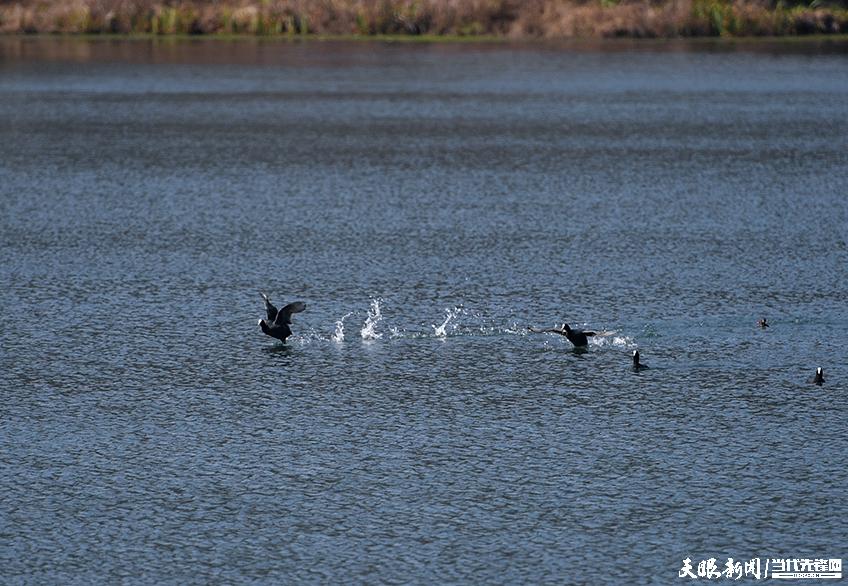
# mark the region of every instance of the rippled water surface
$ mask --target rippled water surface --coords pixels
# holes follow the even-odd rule
[[[683,558],[846,557],[848,494],[846,415],[848,268],[848,43],[624,43],[561,45],[92,41],[0,39],[0,447],[0,565],[3,583],[620,583],[677,582]],[[278,302],[305,301],[286,347],[262,335],[260,289]],[[560,336],[526,331],[562,323],[607,332],[579,354]],[[651,369],[635,374],[628,365],[636,347]],[[807,384],[817,366],[824,367],[825,386]]]

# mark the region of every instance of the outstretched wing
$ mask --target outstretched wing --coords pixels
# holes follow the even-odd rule
[[[291,324],[291,314],[301,312],[306,309],[306,304],[302,302],[294,302],[285,306],[279,310],[276,317],[275,324]]]
[[[276,307],[270,302],[270,300],[266,294],[260,292],[265,304],[265,307],[267,315],[267,321],[274,323],[278,315],[278,311]]]
[[[588,337],[591,337],[597,335],[596,332],[590,331],[583,331],[583,334]]]
[[[555,328],[541,329],[534,328],[528,326],[528,330],[534,333],[554,333],[562,335],[566,335],[565,334],[564,330]]]

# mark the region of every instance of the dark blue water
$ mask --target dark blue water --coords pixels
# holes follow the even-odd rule
[[[548,46],[341,43],[85,41],[4,38],[0,45],[0,571],[3,583],[676,583],[683,558],[845,558],[848,495],[846,411],[848,295],[848,43],[630,43]],[[261,334],[256,322],[263,314],[260,290],[279,303],[305,301],[286,347]],[[527,332],[564,323],[605,332],[579,354],[560,336]],[[649,370],[633,374],[629,355],[638,347]],[[806,383],[818,365],[825,369],[822,388]]]

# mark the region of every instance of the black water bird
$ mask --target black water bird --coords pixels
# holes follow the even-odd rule
[[[634,350],[632,357],[632,369],[637,372],[641,370],[648,369],[648,366],[640,363],[640,355],[638,350]]]
[[[821,367],[817,367],[816,371],[815,376],[811,378],[808,382],[821,386],[825,381],[823,377],[823,370]]]
[[[766,318],[762,317],[758,322],[758,326],[763,329],[770,327],[767,321]]]
[[[564,323],[561,328],[537,329],[528,326],[528,330],[535,333],[554,333],[565,336],[576,348],[584,348],[588,346],[588,337],[596,336],[596,332],[571,329],[568,324]]]
[[[299,301],[291,303],[278,310],[271,302],[267,295],[260,293],[264,301],[267,317],[267,319],[260,319],[258,323],[263,333],[280,340],[283,342],[292,334],[290,327],[292,314],[301,312],[306,309],[305,303]]]

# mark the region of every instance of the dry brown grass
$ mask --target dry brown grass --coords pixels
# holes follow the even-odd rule
[[[472,36],[487,35],[518,38],[611,37],[615,36],[646,37],[813,34],[848,33],[848,11],[843,0],[826,7],[788,6],[766,0],[229,0],[0,0],[0,33],[141,33],[161,35],[178,34],[329,35],[401,35]]]

